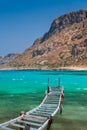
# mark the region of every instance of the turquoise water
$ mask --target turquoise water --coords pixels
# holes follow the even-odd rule
[[[70,123],[70,125],[75,124],[74,128],[75,130],[75,127],[79,129],[78,130],[85,130],[87,127],[87,82],[87,71],[39,71],[31,70],[33,71],[25,70],[27,71],[20,70],[22,71],[0,71],[0,123],[1,123],[8,120],[13,118],[19,115],[21,110],[27,111],[39,105],[43,98],[45,94],[45,90],[47,89],[47,81],[49,77],[52,86],[57,86],[58,84],[58,78],[62,79],[61,80],[61,86],[64,86],[65,99],[63,107],[63,115],[58,117],[57,117],[59,121],[59,127],[58,125],[58,121],[55,127],[58,127],[62,130],[66,130],[64,128],[66,127],[67,129],[67,130],[71,130],[72,129],[68,128],[65,126],[66,122]],[[58,128],[53,128],[53,130],[57,129]]]

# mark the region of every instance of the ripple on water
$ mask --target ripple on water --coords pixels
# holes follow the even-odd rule
[[[85,107],[78,107],[81,109],[85,109]]]
[[[76,88],[77,90],[81,90],[81,88]]]
[[[83,88],[83,90],[87,90],[87,88]]]
[[[12,95],[11,93],[10,97],[14,97],[13,93]]]
[[[23,80],[23,78],[17,79],[14,78],[12,79],[13,81],[18,80]]]

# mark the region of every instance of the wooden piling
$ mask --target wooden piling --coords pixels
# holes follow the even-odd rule
[[[60,102],[60,114],[62,114],[62,104]]]
[[[23,111],[21,111],[20,114],[22,121],[24,117],[25,116],[25,112]],[[23,130],[23,128],[20,128],[20,130]],[[20,124],[23,125],[23,123]]]
[[[47,93],[51,92],[50,91],[50,79],[48,77],[48,86]]]
[[[50,116],[47,127],[47,130],[50,130],[51,125],[53,121],[53,117],[51,116]]]
[[[61,95],[60,107],[60,114],[62,114],[62,106],[64,99],[64,90]]]

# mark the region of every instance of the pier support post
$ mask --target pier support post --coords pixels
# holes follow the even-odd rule
[[[24,115],[25,117],[25,112],[23,111],[21,111],[20,114],[22,121],[23,119]],[[23,130],[23,128],[20,128],[20,130]],[[23,125],[23,123],[20,124]]]
[[[51,125],[53,121],[53,117],[51,116],[50,116],[47,127],[47,130],[50,130]]]
[[[60,103],[60,114],[62,114],[62,103]]]
[[[64,98],[64,93],[62,93],[61,98],[61,104],[63,104]]]
[[[49,89],[50,83],[50,79],[48,77],[48,86],[47,93],[51,92],[50,91],[50,87]]]
[[[48,88],[47,93],[51,92],[50,91],[49,85]]]
[[[26,112],[22,111],[20,112],[20,116],[22,116],[22,120],[25,115],[25,113]]]
[[[62,106],[64,99],[64,92],[62,92],[61,96],[60,107],[60,114],[62,114]]]

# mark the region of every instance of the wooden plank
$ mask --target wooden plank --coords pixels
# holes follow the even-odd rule
[[[42,120],[46,121],[48,119],[46,117],[42,117],[31,115],[27,115],[24,117],[32,118],[40,120]]]
[[[44,114],[42,113],[49,114],[52,112],[46,112],[42,110],[37,110],[39,111],[35,111],[32,113],[39,113],[37,114],[41,113]]]
[[[12,123],[8,124],[15,127],[24,128],[26,127],[23,125],[18,124],[14,123]]]
[[[56,97],[56,93],[58,96],[62,93],[58,91],[59,92],[54,91],[53,92],[48,94],[48,96],[52,96],[54,93]]]
[[[54,110],[48,109],[38,109],[37,111],[48,112],[52,112],[50,113],[54,112]]]
[[[41,112],[35,111],[37,112],[33,112],[32,114],[43,115],[51,115],[51,113]]]
[[[47,101],[50,102],[56,102],[58,105],[59,99],[55,100],[53,100],[47,99],[45,102]]]
[[[57,98],[54,99],[50,99],[50,97],[48,100],[48,98],[44,101],[57,101],[58,103],[59,99],[60,98],[55,99]]]
[[[53,101],[57,102],[60,100],[58,99],[48,99],[45,101],[52,101],[55,102]]]
[[[53,105],[49,103],[47,104],[44,103],[42,106],[46,106],[57,107],[57,104],[53,104]]]
[[[35,123],[22,120],[17,120],[17,122],[22,123],[29,124],[31,126],[41,127],[43,125],[41,124]]]
[[[56,110],[53,108],[48,107],[50,108],[41,107],[43,108],[39,108],[38,110],[47,111],[51,111],[52,112]]]
[[[9,128],[5,126],[1,126],[3,127],[0,127],[1,128],[4,130],[15,130],[13,128]]]
[[[51,105],[55,105],[53,104],[50,105],[46,104],[42,104],[44,105],[39,108],[44,109],[48,109],[55,110],[56,109],[58,105],[56,107]]]
[[[37,112],[48,113],[52,114],[54,111],[48,110],[41,111],[37,110],[39,111]]]
[[[42,104],[47,107],[50,107],[55,108],[59,105],[57,104],[55,104],[47,103]]]
[[[45,102],[45,104],[53,104],[58,105],[58,103],[54,102],[47,102],[49,101]]]
[[[58,104],[58,100],[56,101],[47,100],[43,103],[48,102],[54,103]]]
[[[58,92],[54,91],[54,92],[48,94],[48,97],[53,97],[53,95],[56,97],[58,98],[60,94],[60,92]],[[56,95],[56,94],[57,94],[58,95]],[[55,95],[54,95],[54,94],[55,94]]]
[[[54,100],[52,101],[56,100],[59,100],[59,98],[51,98],[53,97],[49,98],[51,97],[47,98],[47,100]]]
[[[47,98],[46,102],[47,101],[59,101],[59,98],[55,99],[57,98],[51,99],[53,98]]]
[[[45,104],[56,104],[57,105],[59,103],[48,101],[46,101]]]
[[[44,123],[46,121],[35,119],[34,118],[32,119],[33,118],[24,117],[23,121],[24,120],[25,120],[33,122]]]
[[[51,114],[53,112],[49,111],[45,111],[37,110],[39,111],[35,111],[35,113],[39,113],[46,114]]]
[[[43,114],[51,115],[51,112],[41,111],[35,111],[32,113]]]
[[[47,106],[46,104],[44,104],[38,109],[42,108],[40,109],[49,109],[54,110],[58,107]]]
[[[49,118],[50,116],[51,115],[42,114],[34,113],[30,114],[36,116],[41,117],[45,117]]]
[[[51,99],[53,98],[47,98],[46,102],[47,100],[50,101],[59,101],[59,98],[55,99],[57,98]]]

